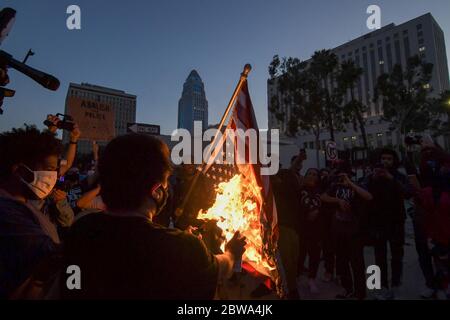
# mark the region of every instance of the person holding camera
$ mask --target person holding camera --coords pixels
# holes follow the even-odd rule
[[[72,168],[76,155],[78,141],[81,135],[81,132],[78,126],[75,122],[70,122],[65,125],[66,121],[62,120],[57,116],[52,115],[48,115],[46,121],[44,122],[48,127],[48,129],[51,133],[56,134],[57,130],[61,129],[70,131],[70,139],[68,148],[65,155],[65,162],[60,166],[59,171],[60,176],[64,176],[69,169]]]
[[[36,209],[44,213],[56,227],[61,236],[64,234],[74,221],[74,212],[68,200],[66,188],[57,182],[49,196],[44,199],[37,199],[29,201]],[[59,161],[58,172],[58,178],[64,176],[71,167],[74,161],[76,154],[76,144],[81,133],[76,124],[72,124],[70,137],[71,141],[66,153],[66,161]],[[45,123],[48,125],[48,130],[51,134],[55,134],[58,129],[58,126],[61,127],[61,120],[56,116],[48,115]]]
[[[341,283],[345,291],[336,297],[340,299],[344,299],[355,298],[361,300],[366,299],[366,288],[364,251],[365,222],[364,213],[365,203],[373,199],[372,194],[362,187],[353,182],[349,177],[351,170],[347,171],[339,170],[331,180],[328,190],[322,195],[321,200],[324,202],[335,206],[331,227],[336,247],[336,265],[337,273],[341,278]]]
[[[405,236],[405,230],[406,211],[404,203],[405,199],[410,198],[412,194],[412,187],[409,183],[407,177],[398,171],[399,159],[397,154],[394,150],[388,149],[382,149],[379,154],[378,163],[373,169],[373,173],[368,176],[366,182],[369,192],[373,195],[374,199],[369,211],[370,231],[373,239],[375,252],[375,261],[381,270],[381,281],[382,289],[375,294],[376,299],[382,300],[393,299],[401,283],[402,274]],[[388,276],[387,247],[389,243],[391,255],[391,284],[388,283]]]
[[[299,267],[298,277],[304,270],[304,265],[307,255],[309,260],[308,275],[308,285],[311,293],[318,294],[319,292],[316,282],[317,273],[319,268],[321,249],[320,243],[321,239],[322,218],[320,214],[322,205],[321,198],[322,191],[321,186],[320,170],[314,168],[310,168],[306,172],[301,185],[299,220],[300,218],[299,249]]]
[[[0,134],[0,274],[0,298],[7,298],[30,277],[36,267],[44,260],[56,252],[61,242],[56,227],[48,216],[29,203],[33,200],[42,200],[50,195],[58,179],[58,159],[62,150],[61,142],[50,132],[42,132],[31,126],[26,126],[25,128],[15,129]]]

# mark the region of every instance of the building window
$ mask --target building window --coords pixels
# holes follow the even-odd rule
[[[417,30],[421,30],[422,28],[422,24],[419,24],[416,26]]]
[[[404,38],[404,43],[405,57],[406,57],[405,61],[409,61],[407,60],[409,59],[411,55],[410,54],[410,47],[409,38],[407,37]]]
[[[377,147],[382,147],[383,145],[383,133],[378,133],[377,136]]]
[[[393,144],[392,136],[392,132],[390,131],[386,132],[386,134],[387,144],[392,146]]]
[[[425,46],[421,46],[419,49],[419,52],[423,52],[427,49],[426,48]]]
[[[401,56],[400,42],[399,41],[395,41],[395,50],[396,59],[397,61],[395,62],[401,66],[402,65]]]

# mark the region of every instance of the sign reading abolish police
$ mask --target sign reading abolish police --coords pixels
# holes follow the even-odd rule
[[[70,116],[72,116],[80,128],[82,134],[81,139],[85,140],[102,141],[108,141],[115,137],[115,114],[114,110],[110,105],[90,100],[83,99],[76,97],[70,97],[68,103],[68,107],[67,111]]]

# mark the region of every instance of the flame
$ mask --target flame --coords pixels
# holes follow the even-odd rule
[[[243,256],[243,260],[249,263],[256,269],[264,274],[268,275],[276,268],[264,257],[260,218],[261,197],[259,187],[246,180],[243,175],[236,175],[230,181],[222,183],[218,185],[215,203],[206,212],[200,211],[197,219],[216,221],[218,227],[222,229],[224,238],[221,248],[224,252],[226,242],[230,240],[238,230],[247,240],[246,250]]]

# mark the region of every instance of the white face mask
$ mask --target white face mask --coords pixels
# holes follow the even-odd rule
[[[34,177],[33,182],[29,183],[22,178],[22,182],[26,184],[31,191],[40,199],[46,198],[51,192],[56,184],[57,180],[57,171],[33,171],[27,167],[23,166],[33,173]]]

